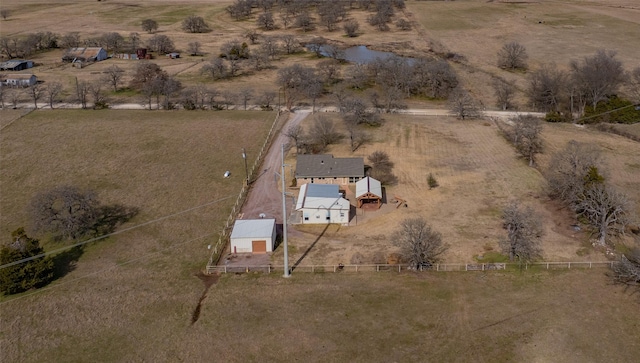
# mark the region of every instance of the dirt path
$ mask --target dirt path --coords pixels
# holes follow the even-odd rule
[[[262,169],[257,178],[253,181],[246,201],[241,211],[242,219],[252,219],[259,218],[261,213],[265,214],[267,218],[275,218],[277,224],[282,224],[282,195],[279,186],[280,180],[278,175],[280,174],[282,162],[281,157],[281,146],[288,141],[286,136],[282,132],[276,136],[269,150],[266,155],[262,165]],[[289,118],[281,130],[285,130],[289,127],[298,124],[311,113],[308,111],[298,111],[289,115]],[[290,172],[287,168],[286,172]]]

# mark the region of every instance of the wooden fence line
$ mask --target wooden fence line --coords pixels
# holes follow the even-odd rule
[[[240,210],[245,201],[249,190],[249,186],[246,182],[241,189],[217,241],[212,245],[210,257],[206,267],[207,272],[217,264],[227,243],[230,230],[237,214]],[[278,110],[267,136],[251,169],[248,174],[248,180],[252,180],[256,169],[262,162],[263,157],[270,144],[280,117],[280,110]]]
[[[397,272],[408,271],[433,271],[437,272],[474,271],[488,271],[522,269],[526,270],[540,268],[548,270],[553,269],[559,269],[584,268],[588,269],[597,268],[612,268],[616,263],[616,261],[599,261],[595,262],[591,261],[573,261],[569,262],[537,262],[524,264],[512,263],[488,263],[466,264],[435,264],[428,268],[416,268],[410,265],[404,264],[373,264],[351,265],[336,264],[330,265],[299,265],[294,268],[290,268],[290,272],[299,273],[344,272],[374,272],[393,271]],[[219,273],[241,273],[256,272],[269,273],[284,272],[284,265],[255,265],[257,266],[225,265],[220,266],[212,265],[208,265],[206,271],[208,274]]]

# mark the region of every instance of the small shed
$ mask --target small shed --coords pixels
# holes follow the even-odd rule
[[[381,182],[368,176],[363,179],[357,182],[356,183],[356,196],[358,203],[358,208],[362,208],[366,205],[374,205],[378,208],[380,208],[383,196],[382,191]]]
[[[231,248],[231,253],[265,253],[273,251],[276,239],[276,230],[275,219],[254,219],[240,220],[235,221],[230,238]]]
[[[11,60],[0,63],[0,70],[9,71],[19,71],[27,69],[32,68],[34,65],[33,61],[29,60],[21,60],[13,59],[15,60]]]
[[[4,75],[0,77],[0,81],[3,85],[11,87],[29,87],[37,84],[37,77],[32,74],[14,74],[10,75]]]
[[[166,54],[167,57],[171,59],[176,59],[180,58],[180,53],[175,52],[171,52],[171,53]]]

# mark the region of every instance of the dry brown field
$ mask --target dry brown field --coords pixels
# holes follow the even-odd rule
[[[544,261],[586,261],[604,259],[603,254],[590,248],[590,235],[587,231],[575,232],[572,226],[578,222],[567,209],[549,199],[546,189],[546,183],[540,171],[545,169],[551,155],[561,149],[571,140],[595,144],[603,155],[609,180],[636,201],[640,201],[640,147],[637,142],[615,135],[566,124],[545,124],[543,133],[545,152],[540,155],[538,168],[530,168],[503,137],[493,123],[482,121],[463,121],[445,117],[415,117],[388,115],[382,128],[370,130],[373,141],[351,154],[346,140],[337,145],[332,145],[328,152],[338,156],[361,156],[366,159],[374,150],[386,151],[395,164],[394,171],[399,180],[397,185],[385,188],[388,202],[397,196],[407,201],[408,208],[396,209],[395,205],[384,205],[379,211],[365,212],[358,210],[349,227],[332,227],[327,230],[304,258],[304,264],[348,264],[355,253],[363,254],[366,263],[381,263],[373,257],[381,254],[386,257],[394,248],[390,241],[390,236],[398,222],[407,217],[422,216],[437,230],[452,247],[443,259],[448,262],[473,262],[475,256],[491,251],[499,251],[498,241],[504,237],[500,213],[509,201],[516,200],[533,207],[542,216],[545,227],[543,242]],[[324,228],[305,225],[297,228],[301,234],[291,236],[294,262],[306,252]],[[428,190],[427,177],[432,172],[441,186]],[[282,262],[281,252],[274,255],[278,264]],[[640,216],[640,204],[636,203],[635,210]],[[312,121],[310,116],[303,122],[307,125]],[[290,163],[296,163],[292,154]]]
[[[2,361],[334,361],[512,361],[631,362],[640,354],[638,299],[609,283],[602,270],[591,271],[422,274],[295,274],[290,280],[253,274],[224,276],[211,288],[197,311],[204,284],[196,276],[208,259],[207,245],[215,242],[245,177],[239,148],[254,156],[273,119],[273,112],[37,111],[23,117],[19,110],[1,110],[0,115],[0,232],[5,240],[11,231],[28,223],[24,206],[35,192],[66,182],[95,189],[104,202],[140,207],[141,213],[122,228],[155,222],[86,246],[71,272],[45,289],[0,299],[0,355]],[[408,200],[408,209],[385,206],[383,211],[360,215],[352,227],[330,227],[306,255],[303,264],[348,262],[357,251],[370,263],[375,253],[393,251],[388,239],[399,220],[420,214],[452,244],[445,258],[448,262],[471,262],[476,255],[495,250],[503,232],[500,220],[501,207],[514,198],[534,207],[545,219],[544,259],[569,261],[605,259],[590,247],[588,233],[573,231],[574,216],[547,198],[542,174],[519,159],[491,122],[464,122],[446,118],[388,115],[384,127],[372,131],[373,141],[352,154],[344,143],[328,150],[336,156],[365,156],[378,149],[390,153],[400,184],[387,188],[387,200],[396,195]],[[355,40],[319,29],[311,34],[291,30],[303,40],[318,34],[348,44],[363,44],[412,55],[448,50],[464,55],[468,61],[457,66],[466,86],[489,107],[488,81],[494,74],[516,80],[522,88],[524,75],[499,71],[494,64],[495,51],[507,40],[521,40],[529,50],[532,67],[550,59],[562,66],[599,48],[615,49],[628,69],[640,58],[640,31],[635,0],[539,1],[516,4],[470,0],[450,2],[407,1],[407,13],[425,27],[420,31],[379,33],[368,28]],[[7,0],[0,7],[13,10],[11,19],[0,21],[0,35],[14,35],[37,31],[80,31],[87,37],[113,31],[143,34],[138,23],[145,18],[158,19],[161,33],[171,36],[182,51],[190,41],[201,41],[208,60],[226,40],[238,39],[256,24],[253,20],[234,22],[224,12],[225,1],[156,0],[77,1]],[[640,213],[640,146],[626,138],[570,125],[544,124],[545,152],[540,158],[540,167],[570,139],[597,144],[608,163],[607,178],[634,198]],[[205,83],[220,89],[242,88],[273,89],[277,68],[297,62],[316,63],[307,53],[279,59],[273,69],[221,83],[201,79],[202,56],[153,60],[186,84]],[[113,59],[78,70],[60,63],[61,50],[35,55],[36,73],[44,82],[59,80],[69,87],[78,79],[95,80],[112,63],[131,71],[135,63]],[[290,239],[291,261],[299,259],[321,232],[321,228],[294,228]],[[190,14],[202,15],[213,27],[212,33],[189,35],[179,30],[181,19]],[[441,186],[428,191],[427,174],[434,173]],[[164,216],[205,204],[199,209],[159,220]],[[272,263],[281,264],[282,249],[275,252]],[[127,94],[111,96],[113,100],[127,100]],[[233,173],[230,179],[221,178],[226,169]],[[367,14],[356,14],[362,26]]]
[[[395,15],[394,19],[406,18],[416,22],[412,31],[398,31],[394,25],[389,32],[379,32],[366,23],[367,12],[353,11],[349,14],[361,24],[361,35],[355,38],[345,37],[341,29],[329,33],[320,24],[311,32],[282,28],[261,34],[269,35],[294,34],[302,44],[317,36],[321,36],[343,45],[367,45],[377,49],[394,51],[402,55],[432,57],[437,53],[451,52],[464,56],[466,60],[454,65],[463,84],[487,109],[495,106],[490,84],[493,77],[500,77],[514,81],[521,92],[526,88],[526,73],[502,71],[496,65],[496,52],[507,41],[519,41],[528,49],[530,69],[536,69],[544,63],[554,62],[561,68],[567,68],[570,61],[594,54],[597,49],[615,50],[627,70],[637,66],[640,56],[640,7],[632,0],[597,1],[575,0],[542,0],[521,2],[473,0],[454,1],[406,1],[407,9]],[[182,53],[182,58],[172,60],[162,56],[153,60],[186,85],[201,83],[212,85],[219,90],[235,90],[245,87],[254,89],[258,95],[264,90],[276,90],[275,79],[278,68],[295,63],[313,65],[318,60],[306,53],[283,57],[273,62],[270,69],[257,72],[249,71],[236,79],[213,82],[200,73],[203,63],[217,54],[221,45],[230,40],[244,40],[246,32],[256,28],[257,9],[252,18],[241,21],[232,20],[224,9],[231,1],[214,1],[210,2],[181,0],[135,1],[126,0],[76,3],[69,1],[49,3],[38,0],[19,2],[11,0],[2,5],[13,12],[9,18],[0,22],[0,35],[17,36],[37,31],[50,31],[62,34],[78,30],[85,38],[115,31],[126,37],[132,32],[140,32],[142,44],[151,36],[140,29],[140,22],[149,17],[159,22],[158,33],[171,36],[178,51],[186,51],[188,42],[199,41],[206,55],[194,57]],[[107,60],[82,69],[76,69],[60,62],[63,50],[56,50],[35,55],[33,59],[41,65],[32,71],[43,81],[61,81],[64,85],[70,98],[75,79],[92,81],[100,78],[105,68],[115,64],[131,74],[136,62],[116,59]],[[187,34],[180,29],[181,20],[192,13],[201,16],[211,25],[211,33]],[[110,94],[111,102],[123,102],[131,97],[130,93]],[[522,92],[517,99],[520,109],[528,109]],[[416,99],[408,101],[410,105],[423,104],[430,101]]]
[[[197,278],[183,273],[169,277],[162,270],[178,272],[184,257],[177,253],[172,256],[158,256],[137,265],[123,266],[66,284],[49,291],[2,303],[2,360],[27,362],[110,361],[221,361],[229,362],[352,361],[382,361],[523,362],[631,362],[640,354],[638,335],[637,298],[610,284],[602,270],[510,273],[425,273],[293,274],[289,280],[276,275],[224,275],[209,291],[201,307],[199,319],[192,325],[192,315],[203,287]]]

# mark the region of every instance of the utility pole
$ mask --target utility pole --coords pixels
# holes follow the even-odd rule
[[[247,163],[247,158],[245,148],[242,148],[242,157],[244,160],[245,169],[246,177],[246,184],[248,187],[249,183],[249,179]]]
[[[287,231],[287,219],[285,187],[285,173],[284,152],[285,146],[283,143],[282,148],[282,167],[281,172],[282,194],[283,222],[283,237],[284,259],[284,273],[283,277],[288,278],[290,277],[290,274],[288,262],[288,254]]]

